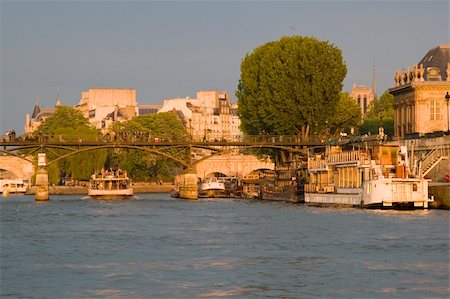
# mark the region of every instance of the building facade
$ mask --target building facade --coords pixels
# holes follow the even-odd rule
[[[230,98],[228,93],[224,91],[198,91],[195,100],[188,97],[184,98],[165,99],[162,107],[158,112],[176,111],[185,127],[194,140],[199,141],[222,141],[220,140],[233,141],[242,139],[242,132],[239,130],[240,120],[236,113],[237,105],[230,102]]]
[[[412,69],[408,66],[407,70],[396,71],[394,75],[395,86],[388,90],[394,97],[394,135],[398,138],[403,138],[409,135],[422,135],[433,132],[449,130],[449,100],[445,95],[450,92],[450,45],[440,45],[430,50]]]
[[[88,119],[91,125],[105,132],[111,124],[116,121],[123,121],[128,120],[138,115],[139,111],[136,99],[136,90],[128,88],[92,88],[82,92],[81,98],[76,108],[81,111],[84,117]]]
[[[351,96],[357,103],[360,107],[363,116],[368,111],[370,103],[376,98],[374,88],[367,86],[354,84],[351,90]]]
[[[59,98],[57,98],[55,103],[55,107],[49,108],[40,107],[38,104],[37,99],[34,107],[33,112],[31,115],[27,113],[25,118],[25,122],[24,131],[25,135],[28,135],[34,132],[45,120],[46,119],[54,114],[56,110],[56,107],[61,106],[61,102],[60,102]]]

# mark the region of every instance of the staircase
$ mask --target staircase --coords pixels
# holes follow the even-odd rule
[[[447,159],[450,157],[450,145],[441,145],[432,149],[419,163],[419,173],[421,177],[423,177],[427,175],[440,161]]]

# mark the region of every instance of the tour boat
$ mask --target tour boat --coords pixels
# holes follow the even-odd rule
[[[0,190],[2,194],[6,196],[10,194],[24,194],[28,191],[29,184],[27,180],[17,179],[3,179],[1,180],[0,181]]]
[[[339,147],[329,147],[325,154],[316,155],[308,159],[308,171],[311,179],[310,183],[305,185],[305,203],[309,205],[328,206],[326,205],[361,207],[368,208],[396,208],[400,209],[427,208],[429,203],[434,200],[428,198],[428,180],[420,177],[411,177],[408,173],[408,161],[406,147],[379,145],[367,150],[358,150],[344,151]]]
[[[125,199],[133,197],[133,192],[132,183],[131,179],[127,176],[127,172],[120,169],[116,171],[112,170],[96,172],[91,177],[89,186],[88,191],[88,196],[92,198],[99,199]]]
[[[213,198],[226,197],[228,196],[224,181],[217,177],[208,177],[202,184],[201,182],[199,193],[199,197]]]

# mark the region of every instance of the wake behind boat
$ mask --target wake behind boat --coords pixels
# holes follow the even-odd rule
[[[102,171],[97,172],[91,176],[88,192],[88,196],[91,198],[100,199],[128,199],[133,197],[133,193],[132,182],[128,176],[126,171],[118,170],[116,171],[112,170]]]

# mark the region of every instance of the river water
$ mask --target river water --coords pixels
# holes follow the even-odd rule
[[[1,225],[0,298],[317,298],[448,298],[450,290],[449,281],[449,211],[440,210],[418,211],[393,211],[319,208],[296,204],[225,199],[190,201],[172,199],[166,194],[140,194],[140,199],[125,201],[98,201],[82,199],[78,196],[52,196],[50,202],[35,202],[33,196],[12,196],[0,200]]]

